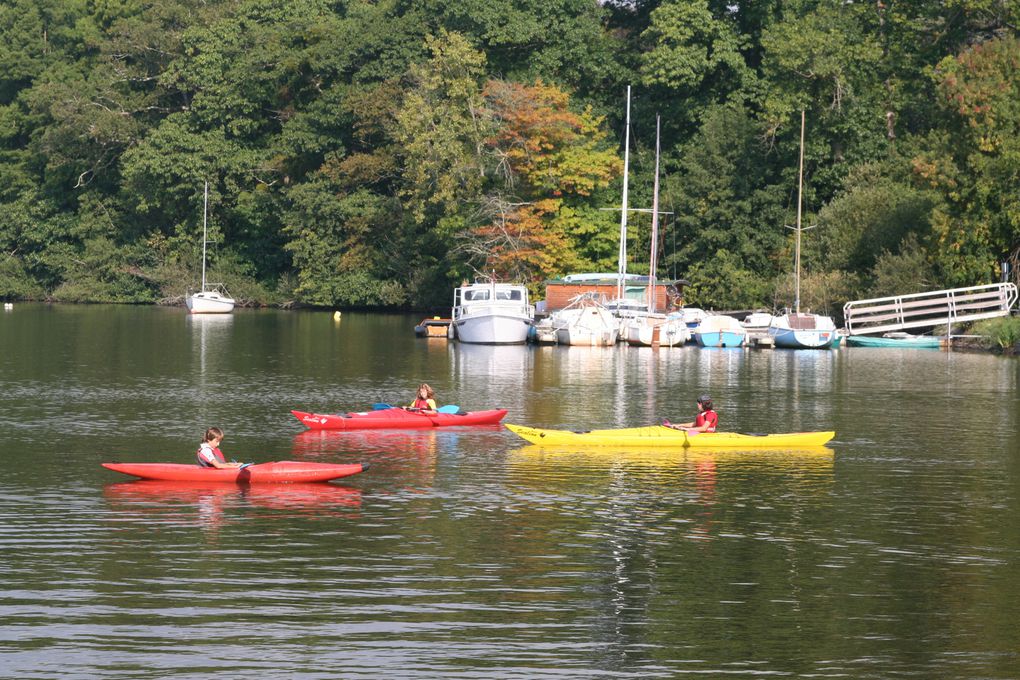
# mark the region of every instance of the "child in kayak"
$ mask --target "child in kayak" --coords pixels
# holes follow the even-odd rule
[[[431,412],[435,412],[437,407],[434,397],[434,390],[426,383],[422,383],[419,387],[414,402],[407,408],[418,411]]]
[[[712,398],[708,395],[702,395],[697,399],[698,413],[694,421],[681,424],[673,424],[668,420],[663,421],[662,425],[673,429],[684,430],[690,434],[696,434],[702,432],[715,432],[718,424],[718,415],[713,409]]]
[[[232,462],[227,462],[219,447],[225,435],[219,427],[209,427],[206,432],[197,453],[198,464],[203,467],[218,468],[238,468],[246,465],[242,463]]]

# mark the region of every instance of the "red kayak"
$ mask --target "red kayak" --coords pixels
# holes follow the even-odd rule
[[[105,468],[144,479],[169,481],[247,483],[294,483],[323,482],[360,473],[369,466],[361,464],[334,464],[294,461],[280,461],[253,465],[241,469],[233,468],[219,469],[202,467],[196,464],[148,463],[102,463]]]
[[[396,407],[365,412],[354,412],[338,415],[318,414],[292,410],[293,415],[308,428],[318,430],[391,429],[405,429],[496,424],[506,415],[507,410],[503,409],[455,413],[424,413]]]

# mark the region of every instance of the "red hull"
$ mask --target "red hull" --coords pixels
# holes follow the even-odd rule
[[[196,504],[208,499],[243,499],[245,503],[266,508],[292,510],[331,508],[339,506],[348,507],[359,507],[361,500],[360,490],[335,484],[310,483],[267,484],[249,488],[242,485],[213,482],[191,482],[152,480],[130,480],[107,485],[104,489],[104,495],[110,499],[132,503],[165,503]]]
[[[226,469],[205,468],[197,465],[162,463],[102,463],[105,468],[144,479],[168,481],[236,483],[296,483],[323,482],[348,476],[362,472],[368,466],[360,464],[333,464],[293,461],[281,461],[254,465],[241,469],[232,468]]]
[[[392,408],[375,411],[346,413],[342,415],[334,415],[310,413],[292,410],[292,414],[307,427],[314,430],[410,429],[425,429],[434,427],[465,426],[496,424],[506,415],[507,410],[501,409],[453,414],[438,413],[430,414],[409,411],[399,408]]]

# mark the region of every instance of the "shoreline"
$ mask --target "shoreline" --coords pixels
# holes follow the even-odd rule
[[[437,314],[442,314],[442,310],[425,310],[409,308],[357,307],[329,307],[288,301],[281,303],[268,303],[245,301],[236,304],[235,308],[242,310],[261,310],[272,309],[290,312],[323,312],[332,314],[339,313],[367,313],[435,316]],[[119,306],[180,308],[188,316],[183,297],[166,298],[153,302],[123,302],[81,301],[69,302],[50,300],[33,300],[27,299],[3,300],[4,313],[13,313],[20,304],[45,305],[90,306],[105,305]],[[951,337],[948,346],[940,347],[940,351],[958,351],[997,354],[1007,357],[1020,356],[1020,340],[1010,348],[999,347],[992,336],[960,335]],[[850,349],[844,344],[839,350]]]

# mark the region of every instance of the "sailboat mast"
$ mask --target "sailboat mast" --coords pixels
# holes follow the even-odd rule
[[[625,136],[625,150],[620,231],[620,240],[618,260],[618,274],[617,299],[621,301],[624,297],[624,282],[626,274],[627,244],[628,190],[629,158],[630,101],[631,86],[627,85],[627,94]]]
[[[804,142],[805,112],[802,108],[801,123],[799,163],[798,199],[797,208],[796,235],[796,244],[795,267],[796,271],[795,284],[795,313],[800,314],[800,303],[801,297],[800,293],[801,235],[803,173],[804,153]]]
[[[655,171],[653,191],[651,246],[648,297],[648,313],[654,313],[656,305],[655,295],[656,287],[658,240],[659,176],[660,142],[660,115],[656,116],[656,144]]]
[[[203,244],[202,267],[202,280],[201,289],[204,293],[206,289],[206,251],[207,229],[208,195],[208,183],[206,180],[204,188],[203,226]]]

